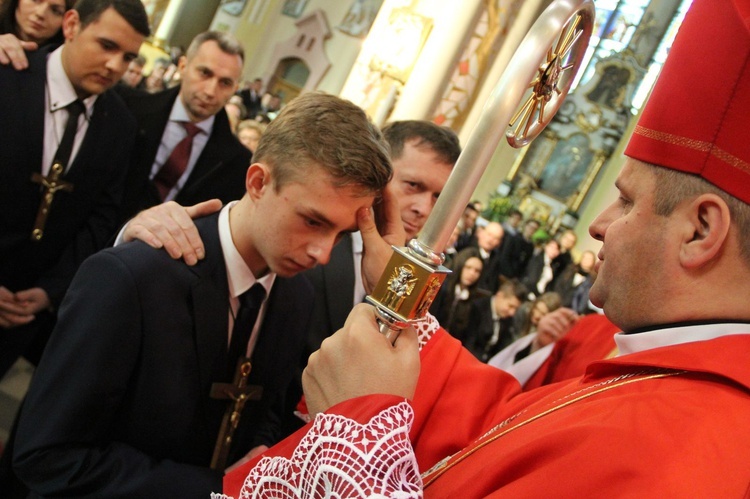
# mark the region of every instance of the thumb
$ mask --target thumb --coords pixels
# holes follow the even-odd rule
[[[222,204],[221,200],[217,199],[211,199],[185,208],[187,214],[193,219],[209,215],[218,211],[222,208]]]

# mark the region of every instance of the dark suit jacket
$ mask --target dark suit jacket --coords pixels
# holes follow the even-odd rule
[[[98,96],[87,131],[78,153],[62,178],[73,185],[73,191],[56,191],[48,216],[43,239],[37,243],[30,240],[43,192],[40,185],[31,181],[32,173],[41,173],[44,142],[44,123],[46,92],[46,59],[50,49],[41,49],[27,54],[30,66],[27,70],[17,71],[10,66],[0,66],[0,220],[0,284],[13,291],[39,287],[46,291],[54,308],[58,307],[77,269],[86,257],[105,246],[118,226],[118,214],[130,150],[135,136],[135,123],[118,96],[110,91]],[[29,324],[6,330],[0,329],[0,378],[23,352],[34,363],[54,323],[54,313],[43,311]]]
[[[254,92],[250,89],[244,89],[237,93],[242,99],[243,104],[244,104],[247,111],[246,119],[253,119],[258,114],[261,109],[262,101],[262,95]]]
[[[135,123],[118,96],[107,91],[97,99],[88,129],[79,151],[63,179],[74,184],[72,192],[57,191],[54,198],[41,242],[32,242],[30,238],[42,196],[40,185],[31,181],[32,172],[41,172],[44,138],[44,117],[47,49],[28,53],[30,67],[24,71],[17,71],[9,66],[0,66],[0,185],[0,284],[14,290],[38,286],[46,290],[54,304],[58,305],[77,268],[84,259],[105,245],[117,227],[117,213],[122,193],[127,157],[132,146],[135,133]]]
[[[492,344],[489,343],[493,335],[494,329],[494,325],[491,311],[493,296],[487,296],[476,299],[472,303],[472,309],[468,328],[464,338],[459,338],[465,347],[481,361],[486,362],[495,354],[507,346],[513,341],[512,328],[512,317],[500,321],[500,334],[496,343]]]
[[[138,212],[161,202],[156,186],[148,179],[173,105],[180,91],[179,86],[154,94],[150,94],[121,86],[117,89],[138,122],[138,132],[130,163],[123,199],[122,222],[128,220]],[[250,162],[251,152],[240,143],[231,131],[226,113],[223,109],[216,115],[212,133],[187,181],[174,200],[183,205],[190,205],[213,198],[219,198],[225,203],[242,197],[245,192],[245,175]]]
[[[307,347],[308,355],[318,349],[323,340],[334,333],[343,326],[354,305],[353,300],[355,281],[355,272],[351,236],[346,234],[332,250],[329,262],[325,265],[319,265],[305,272],[305,276],[309,279],[313,286],[314,292],[314,300],[313,313],[307,338]]]
[[[74,494],[95,497],[155,497],[206,498],[211,490],[220,492],[222,473],[208,469],[226,402],[208,398],[212,382],[226,381],[229,296],[226,273],[215,215],[196,221],[208,256],[193,268],[172,259],[166,253],[137,242],[99,252],[83,264],[60,311],[60,320],[34,378],[21,415],[14,456],[14,465],[18,476],[40,495]],[[287,279],[278,277],[269,297],[270,301],[252,359],[253,367],[248,384],[260,384],[264,389],[261,401],[247,402],[228,462],[233,462],[256,444],[268,443],[272,406],[279,405],[301,351],[311,306],[309,283],[303,276]]]

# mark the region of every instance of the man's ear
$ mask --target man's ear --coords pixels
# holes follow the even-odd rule
[[[187,57],[184,55],[179,58],[177,65],[177,69],[180,74],[181,77],[184,77],[184,73],[188,60],[187,62]]]
[[[270,171],[266,165],[261,163],[252,163],[248,168],[246,175],[246,189],[252,200],[256,200],[260,198],[266,190],[272,188]]]
[[[731,218],[728,206],[722,198],[715,194],[702,194],[689,203],[685,208],[686,228],[680,250],[680,261],[685,268],[696,268],[706,264],[718,256],[728,239],[728,234],[731,223]]]
[[[79,31],[80,25],[80,20],[79,13],[74,9],[70,9],[65,12],[63,18],[62,29],[65,40],[72,40]]]

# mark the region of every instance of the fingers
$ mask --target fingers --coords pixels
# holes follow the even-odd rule
[[[0,327],[7,328],[11,328],[30,323],[35,317],[34,313],[29,311],[29,304],[22,301],[17,298],[14,293],[10,292],[7,288],[0,286]]]
[[[400,246],[404,245],[406,238],[406,234],[401,217],[400,208],[397,197],[393,194],[389,188],[383,190],[381,198],[374,204],[375,220],[377,224],[377,229],[384,239],[391,245]]]
[[[220,210],[223,206],[221,200],[217,199],[211,199],[185,208],[188,215],[191,219],[194,219],[212,214]]]
[[[0,36],[0,64],[6,65],[11,63],[16,70],[22,70],[28,68],[28,60],[24,50],[36,50],[39,46],[34,42],[21,41],[14,34],[4,34]]]
[[[363,282],[366,292],[370,293],[376,286],[393,253],[392,246],[379,233],[376,226],[372,210],[368,209],[362,209],[357,212],[358,218],[358,223],[363,241],[362,274]]]
[[[558,339],[565,335],[573,326],[577,321],[579,317],[572,309],[562,307],[548,314],[541,318],[537,327],[540,334],[545,334]]]
[[[27,314],[35,314],[43,310],[48,309],[51,305],[48,295],[42,288],[31,288],[27,290],[18,291],[15,295],[18,302],[23,303]]]
[[[350,314],[344,327],[323,342],[320,349],[311,356],[302,378],[306,401],[311,416],[345,400],[360,396],[374,394],[390,394],[409,398],[413,397],[419,373],[419,357],[417,335],[413,328],[405,329],[394,346],[379,332],[375,310],[369,305],[361,304],[356,306]]]
[[[138,239],[155,248],[164,248],[173,259],[183,258],[188,265],[194,265],[205,256],[204,246],[191,215],[199,216],[203,213],[211,213],[216,211],[213,200],[186,208],[172,201],[158,205],[141,212],[132,220],[128,224],[122,237],[126,241]]]

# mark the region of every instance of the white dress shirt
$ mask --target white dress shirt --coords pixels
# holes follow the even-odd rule
[[[234,201],[226,205],[220,213],[218,222],[219,236],[226,267],[229,290],[230,303],[229,312],[229,329],[227,339],[227,345],[229,345],[236,315],[239,308],[239,296],[249,289],[258,281],[266,290],[266,296],[261,307],[248,343],[247,357],[250,357],[257,342],[259,330],[265,315],[271,290],[276,278],[276,273],[270,273],[257,280],[233,243],[229,221],[229,211],[238,201]]]
[[[47,59],[46,93],[45,104],[44,133],[44,146],[41,172],[45,177],[49,174],[55,154],[62,138],[68,117],[68,111],[64,108],[79,98],[62,65],[62,53],[63,47],[61,46],[50,54]],[[92,95],[83,100],[85,111],[79,118],[78,127],[71,156],[66,167],[67,172],[77,155],[88,128],[94,104],[99,95]]]
[[[177,144],[187,136],[187,131],[181,123],[191,121],[185,109],[179,94],[174,103],[157,152],[149,177],[152,180],[167,160]],[[165,198],[164,202],[174,199],[189,177],[197,162],[211,135],[216,115],[212,116],[200,122],[194,124],[204,132],[198,133],[193,139],[191,152],[186,169]]]

